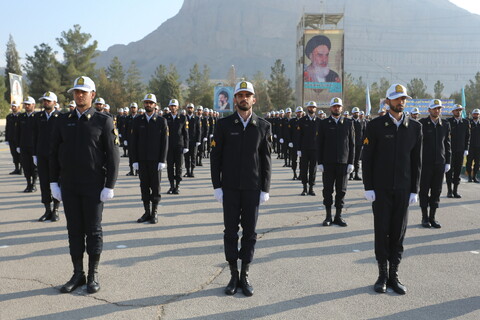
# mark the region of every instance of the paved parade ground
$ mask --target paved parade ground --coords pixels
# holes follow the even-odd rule
[[[409,290],[404,297],[391,292],[379,294],[372,291],[378,272],[373,250],[373,217],[370,203],[363,199],[362,181],[348,181],[345,218],[349,227],[321,227],[324,218],[320,182],[315,186],[316,196],[300,196],[302,188],[300,181],[292,181],[292,171],[273,155],[273,169],[270,201],[260,207],[256,252],[250,271],[250,278],[255,290],[254,296],[247,298],[240,292],[233,296],[224,295],[223,290],[231,276],[223,252],[223,226],[221,205],[215,201],[211,184],[208,159],[195,172],[196,178],[184,178],[178,195],[166,195],[168,181],[164,170],[158,225],[135,223],[143,213],[138,177],[126,177],[128,159],[121,158],[121,168],[113,200],[106,203],[103,218],[104,248],[99,269],[101,291],[90,296],[84,287],[71,294],[60,294],[59,289],[71,276],[73,271],[69,256],[65,216],[62,209],[59,222],[36,222],[44,212],[39,193],[23,193],[26,184],[23,176],[7,174],[14,169],[7,145],[1,144],[0,153],[0,319],[199,319],[212,320],[235,319],[468,319],[480,320],[480,184],[462,182],[459,189],[463,199],[447,199],[443,191],[437,218],[442,225],[442,229],[423,229],[420,224],[421,216],[418,204],[412,207],[405,242],[405,254],[399,272],[400,278]]]

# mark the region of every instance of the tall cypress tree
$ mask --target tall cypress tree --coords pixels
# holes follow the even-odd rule
[[[9,73],[13,73],[15,74],[22,75],[21,67],[19,61],[20,60],[18,52],[16,49],[16,45],[11,34],[7,43],[6,54],[6,60],[5,77],[4,81],[6,89],[7,89],[4,95],[5,100],[10,101],[10,88]]]
[[[281,59],[277,59],[271,69],[270,79],[268,83],[268,94],[270,98],[274,108],[285,108],[293,103],[293,90],[291,87],[291,80],[286,76],[285,71],[285,67]]]

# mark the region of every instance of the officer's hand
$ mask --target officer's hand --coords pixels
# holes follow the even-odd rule
[[[7,141],[4,142],[6,143],[4,144],[9,145],[9,142]]]
[[[298,151],[297,152],[297,156],[300,157],[302,156],[302,154],[300,150]]]
[[[467,157],[469,153],[468,150],[465,150],[464,153],[464,158],[466,155]]]
[[[122,143],[124,143],[124,146],[128,146],[128,141],[126,140]]]
[[[347,167],[347,174],[351,174],[354,170],[354,166],[352,164],[348,164]]]
[[[132,165],[132,168],[135,170],[139,170],[139,166],[138,162],[134,162]]]
[[[269,193],[261,191],[260,196],[260,198],[259,203],[262,204],[265,202],[267,202],[269,199]]]
[[[20,153],[20,147],[17,147],[16,150],[17,153]]]
[[[410,193],[409,204],[410,205],[412,205],[418,202],[418,194],[414,193]]]
[[[214,135],[212,134],[210,134],[210,138],[213,138]]]
[[[200,142],[196,142],[196,147],[198,147],[201,143]]]
[[[207,140],[206,136],[204,139],[203,137],[203,141],[206,142]]]
[[[278,135],[274,134],[274,138],[277,138],[277,136]]]
[[[158,166],[158,171],[160,171],[164,169],[165,169],[166,165],[165,163],[159,163]]]
[[[61,190],[57,182],[52,182],[54,183],[50,183],[50,187],[52,195],[52,197],[59,201],[62,201]]]
[[[183,154],[185,154],[189,152],[189,149],[188,148],[184,148],[183,150]]]
[[[222,188],[218,188],[214,189],[214,196],[217,201],[221,203],[223,203],[223,192]]]
[[[106,188],[105,186],[101,192],[100,197],[100,201],[105,202],[105,201],[113,199],[114,195],[114,190],[109,188]]]
[[[37,156],[33,156],[33,162],[36,167],[38,162]]]
[[[284,139],[282,138],[281,137],[279,141],[282,145],[284,143]]]
[[[364,195],[365,199],[371,202],[375,201],[376,197],[375,195],[375,191],[373,190],[366,190],[364,193]]]
[[[317,171],[319,172],[323,172],[324,171],[324,167],[323,164],[319,164],[318,166],[317,164]]]
[[[445,164],[445,168],[444,172],[446,173],[446,172],[450,171],[451,167],[451,165],[449,164]]]
[[[289,144],[288,142],[288,147],[291,148],[293,148],[293,144],[291,141]]]

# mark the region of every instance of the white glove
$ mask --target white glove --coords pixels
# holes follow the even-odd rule
[[[297,152],[297,156],[300,157],[302,156],[302,154],[300,150],[298,151]]]
[[[214,189],[214,196],[217,201],[221,203],[223,203],[223,192],[222,188],[218,188]]]
[[[323,164],[319,164],[318,166],[317,164],[317,171],[319,172],[323,172],[324,171],[324,167]]]
[[[450,171],[451,167],[451,165],[449,164],[445,164],[445,168],[444,172],[446,173],[446,172]]]
[[[260,196],[259,204],[263,204],[263,203],[268,201],[269,199],[269,193],[268,193],[261,191]]]
[[[16,150],[17,153],[20,153],[20,147],[17,147]]]
[[[124,146],[128,146],[128,141],[126,139],[124,142]]]
[[[348,164],[347,167],[347,174],[351,174],[354,170],[354,166],[352,164]]]
[[[469,153],[468,150],[465,150],[464,153],[464,158],[466,155],[467,157]]]
[[[100,197],[100,201],[105,202],[105,201],[113,199],[114,195],[114,190],[109,188],[104,187],[102,191],[101,192]]]
[[[166,165],[165,163],[158,163],[158,169],[156,170],[160,171],[164,169],[165,169]]]
[[[63,201],[62,200],[61,190],[57,182],[52,182],[54,183],[50,183],[50,187],[52,195],[52,197],[59,201]]]
[[[214,135],[212,134],[211,133],[209,137],[212,138],[213,138]]]
[[[33,156],[33,162],[36,167],[38,162],[37,156]]]
[[[279,141],[282,145],[284,143],[284,139],[282,138],[281,137]]]
[[[118,135],[121,139],[122,135],[122,134],[118,134]]]
[[[139,166],[138,162],[134,162],[132,165],[132,168],[135,170],[139,170]]]
[[[200,142],[196,142],[196,147],[198,147],[201,143]]]
[[[204,139],[203,137],[203,141],[206,142],[207,140],[206,136]]]
[[[371,202],[375,201],[376,197],[375,195],[375,191],[373,190],[366,190],[364,193],[364,195],[365,199]]]
[[[189,151],[189,149],[188,148],[184,148],[183,150],[183,154],[190,152]]]
[[[289,144],[288,142],[288,147],[293,148],[293,144],[291,141]]]
[[[414,193],[410,193],[409,204],[410,205],[412,205],[418,202],[418,194]]]
[[[4,142],[6,143],[4,144],[9,145],[9,142],[7,141]]]
[[[274,138],[277,138],[277,136],[278,135],[274,134]]]

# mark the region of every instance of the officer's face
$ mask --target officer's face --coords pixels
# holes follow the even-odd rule
[[[197,116],[202,116],[203,111],[201,110],[197,110]]]
[[[454,116],[454,117],[459,118],[461,115],[462,110],[460,109],[456,109],[458,110],[453,110],[452,112]]]
[[[310,115],[314,115],[316,110],[316,107],[310,106],[308,108],[307,106],[307,111]]]
[[[419,116],[419,114],[411,114],[411,118],[417,120]]]
[[[302,112],[296,112],[296,114],[297,118],[301,118],[302,114]]]
[[[188,115],[192,115],[193,113],[193,108],[191,107],[187,107],[187,111]]]
[[[95,105],[95,109],[100,112],[102,112],[104,108],[104,105],[100,103],[96,103]]]
[[[45,110],[50,111],[53,109],[56,103],[55,101],[50,101],[46,99],[43,99],[42,103]]]
[[[19,107],[17,106],[11,106],[11,109],[13,113],[17,113],[19,109]]]
[[[156,104],[152,101],[144,101],[144,108],[148,114],[150,114],[154,112]]]
[[[178,106],[174,105],[169,105],[169,108],[172,113],[172,114],[176,114],[178,110]]]
[[[83,108],[87,108],[91,107],[92,101],[94,98],[96,94],[94,91],[89,91],[89,92],[81,90],[75,89],[73,93],[74,99],[76,103],[76,106],[81,109]]]
[[[390,107],[390,110],[396,113],[400,113],[403,112],[404,109],[406,104],[406,97],[398,97],[400,98],[389,100],[391,99],[387,99],[387,102]]]
[[[442,107],[436,107],[438,108],[429,109],[430,116],[435,119],[437,118],[441,115],[441,111]]]
[[[335,116],[340,116],[341,113],[343,109],[343,106],[341,105],[335,105],[331,107],[330,108],[331,114]]]
[[[35,105],[36,104],[24,104],[25,110],[26,112],[30,113],[34,111]]]
[[[354,119],[357,119],[359,117],[359,113],[357,111],[356,113],[352,113],[354,114],[352,115]]]
[[[240,91],[235,95],[235,99],[236,105],[239,109],[243,111],[247,111],[251,110],[256,101],[256,100],[253,94],[247,91]]]
[[[326,45],[320,45],[315,48],[310,55],[309,58],[312,62],[313,65],[317,67],[327,67],[328,64],[329,52],[330,51]]]
[[[474,120],[477,120],[479,118],[479,114],[477,113],[473,113],[472,116]]]

